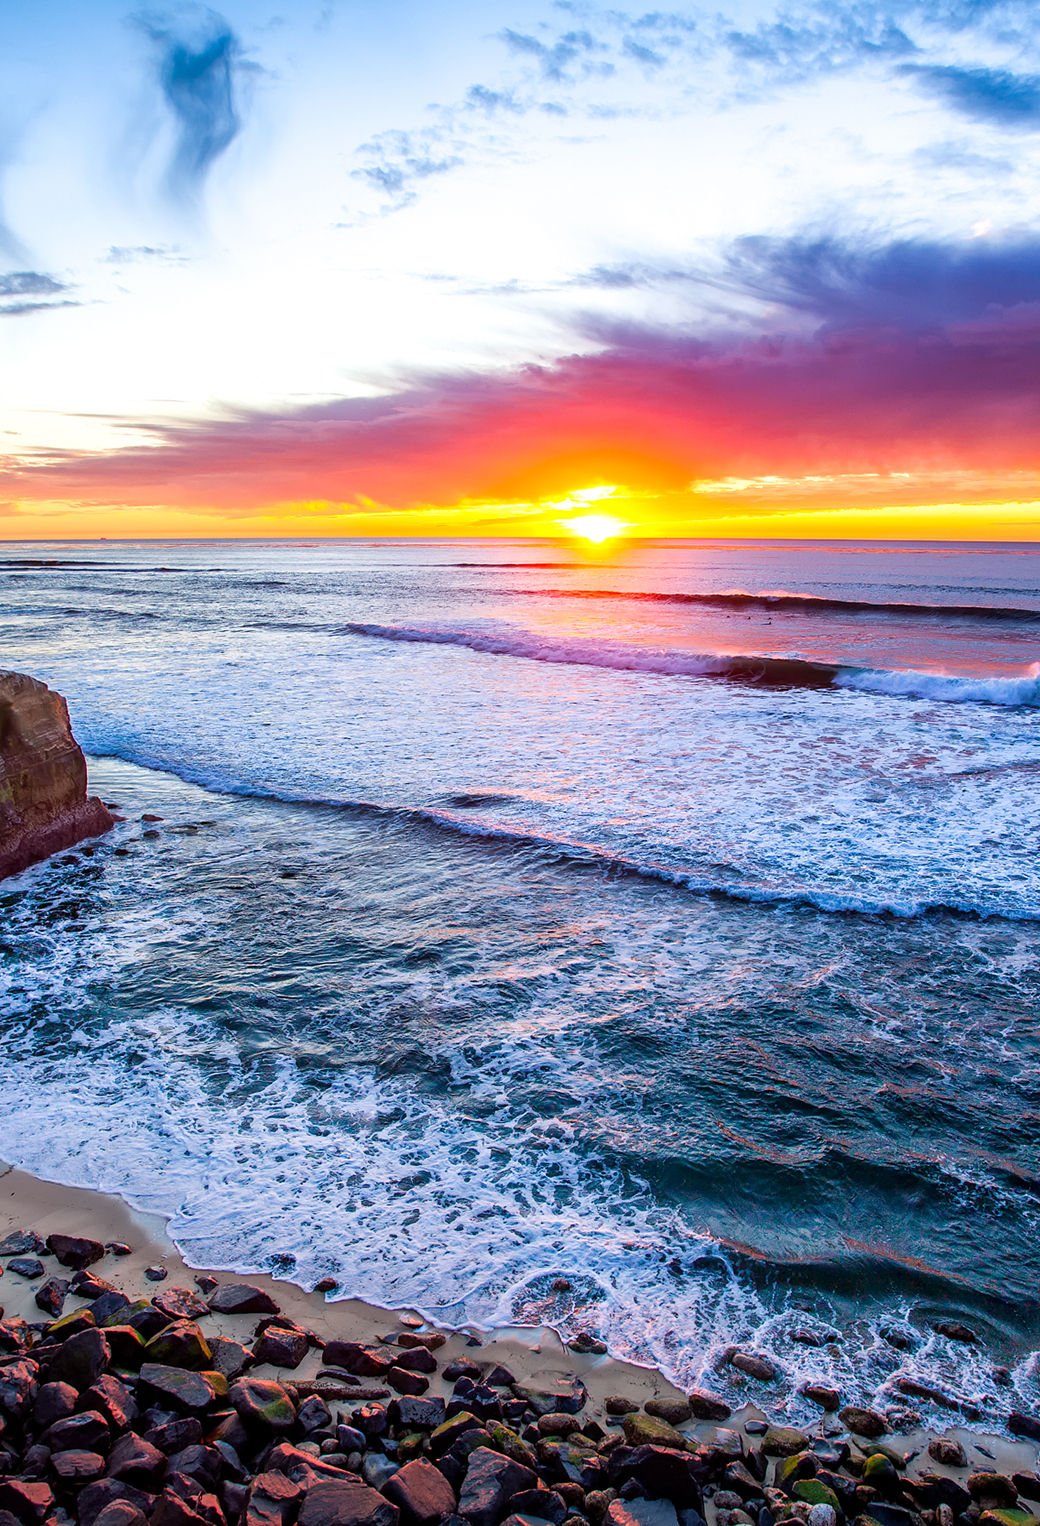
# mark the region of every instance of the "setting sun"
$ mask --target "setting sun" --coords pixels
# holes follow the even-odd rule
[[[577,517],[560,522],[568,531],[584,539],[599,543],[623,534],[628,527],[626,523],[610,516],[592,514]]]

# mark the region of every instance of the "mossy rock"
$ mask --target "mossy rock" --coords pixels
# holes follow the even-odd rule
[[[792,1491],[795,1498],[811,1505],[824,1504],[831,1506],[840,1519],[842,1512],[841,1504],[835,1492],[827,1485],[816,1478],[798,1480],[794,1485]]]
[[[793,1428],[771,1426],[762,1437],[761,1450],[766,1456],[789,1457],[805,1452],[809,1446],[808,1438],[801,1432]]]
[[[1010,1507],[997,1507],[985,1510],[980,1518],[979,1526],[1013,1526],[1040,1526],[1037,1517],[1030,1512],[1022,1509]]]
[[[170,1325],[147,1341],[145,1349],[145,1359],[150,1362],[197,1371],[211,1367],[213,1358],[210,1347],[198,1325],[188,1321],[181,1321]]]
[[[487,1427],[493,1449],[536,1472],[539,1463],[534,1453],[515,1432],[502,1423],[490,1422]]]
[[[142,1364],[140,1375],[141,1383],[148,1389],[169,1401],[178,1409],[191,1413],[197,1413],[210,1407],[214,1402],[216,1395],[210,1381],[200,1373],[161,1364],[147,1362]]]
[[[779,1459],[775,1466],[774,1475],[774,1486],[786,1493],[790,1494],[795,1483],[800,1480],[814,1475],[817,1467],[815,1458],[807,1451],[799,1454]]]
[[[889,1457],[879,1450],[867,1458],[864,1466],[862,1478],[864,1484],[875,1489],[881,1494],[887,1496],[894,1495],[899,1490],[900,1482],[897,1471]]]
[[[643,1413],[627,1413],[623,1420],[623,1429],[628,1444],[633,1448],[644,1445],[660,1446],[675,1449],[685,1449],[685,1439],[675,1428],[664,1421]]]

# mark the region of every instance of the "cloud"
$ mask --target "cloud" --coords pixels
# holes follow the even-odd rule
[[[111,246],[101,262],[121,265],[156,259],[166,263],[183,264],[188,262],[189,257],[180,253],[176,246]]]
[[[239,133],[242,124],[235,103],[234,74],[242,48],[230,25],[214,11],[192,6],[175,23],[165,18],[144,15],[136,20],[160,50],[159,75],[164,98],[177,124],[178,137],[167,175],[171,193],[182,202],[196,199],[212,166]]]
[[[32,271],[15,271],[0,276],[0,316],[19,316],[38,311],[56,308],[80,306],[80,302],[70,299],[50,300],[69,290],[68,286],[45,274]]]
[[[763,323],[716,333],[619,324],[584,336],[585,350],[552,364],[488,373],[423,374],[401,379],[392,395],[332,402],[280,414],[246,413],[206,426],[171,425],[158,432],[165,448],[129,449],[12,468],[0,477],[0,494],[14,498],[83,498],[126,504],[160,503],[243,516],[292,501],[405,506],[475,500],[515,502],[611,479],[632,488],[683,490],[690,480],[913,472],[916,493],[931,475],[948,486],[950,472],[1035,474],[1040,414],[1040,238],[986,248],[905,241],[869,250],[825,240],[745,241],[720,262],[735,290],[773,305]]]
[[[1024,131],[1040,131],[1040,76],[1019,74],[1000,69],[929,65],[906,65],[901,71],[912,76],[923,89],[936,96],[948,106],[974,120],[1013,130]]]

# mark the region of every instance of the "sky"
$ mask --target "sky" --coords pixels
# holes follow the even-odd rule
[[[594,509],[636,534],[1040,540],[1040,7],[1030,0],[746,0],[642,12],[560,0],[333,0],[136,7],[113,0],[5,0],[0,126],[0,539],[189,536],[559,534]]]

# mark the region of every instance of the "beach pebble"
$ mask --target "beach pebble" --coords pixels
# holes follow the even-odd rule
[[[365,1456],[362,1468],[362,1476],[365,1482],[371,1488],[381,1491],[398,1470],[398,1464],[382,1453],[368,1452]]]
[[[118,1257],[123,1257],[132,1254],[132,1248],[128,1243],[113,1241],[111,1242],[105,1242],[105,1249],[112,1254]]]
[[[963,1447],[958,1441],[946,1438],[933,1438],[928,1444],[928,1454],[935,1461],[946,1466],[961,1468],[967,1466],[967,1459]]]
[[[838,1391],[824,1385],[810,1383],[802,1386],[799,1392],[826,1411],[835,1412],[841,1407],[841,1397]]]
[[[336,1279],[330,1276],[322,1277],[315,1285],[314,1291],[325,1294],[336,1290],[339,1285]]]
[[[167,1269],[159,1265],[155,1265],[145,1268],[144,1275],[150,1281],[157,1282],[165,1280],[168,1275]]]
[[[826,1504],[816,1504],[811,1507],[808,1517],[808,1526],[836,1526],[837,1516],[833,1506]]]
[[[843,1408],[839,1413],[839,1417],[848,1429],[859,1435],[872,1439],[878,1438],[887,1432],[888,1426],[884,1418],[875,1411],[857,1406],[850,1405]]]
[[[608,1347],[598,1336],[587,1330],[581,1330],[568,1344],[568,1349],[578,1354],[591,1354],[602,1355],[607,1353]]]
[[[754,1436],[762,1436],[768,1431],[769,1427],[768,1423],[764,1421],[754,1420],[750,1420],[745,1423],[744,1428],[746,1434]]]

